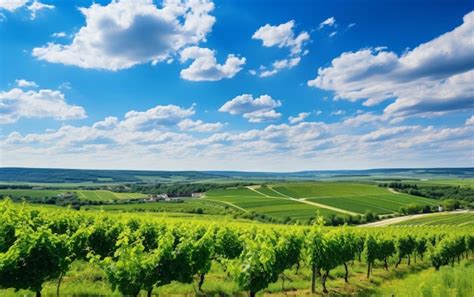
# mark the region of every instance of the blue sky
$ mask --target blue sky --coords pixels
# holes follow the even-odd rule
[[[474,166],[474,14],[472,1],[272,1],[222,1],[200,0],[184,1],[62,1],[0,0],[0,122],[1,166],[143,169],[171,170],[188,169],[206,170],[213,169],[261,171],[292,171],[316,169],[349,169],[383,167],[409,167]]]

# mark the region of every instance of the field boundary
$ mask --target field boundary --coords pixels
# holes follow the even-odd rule
[[[421,218],[438,215],[443,214],[458,214],[469,213],[469,210],[455,210],[457,211],[441,212],[433,213],[421,214],[411,215],[393,218],[388,219],[376,222],[368,223],[369,224],[358,225],[358,227],[380,227],[392,225],[409,220],[414,219]]]
[[[228,205],[234,208],[238,209],[247,213],[249,212],[249,211],[230,202],[218,200],[208,199],[210,198],[206,198],[202,200],[207,201],[212,201],[218,203],[223,203]]]
[[[331,210],[338,212],[347,214],[355,216],[360,215],[362,214],[358,213],[357,213],[342,209],[326,205],[310,201],[307,201],[306,198],[297,199],[295,198],[289,198],[292,200],[297,201],[311,205],[316,206],[320,208],[323,208]]]

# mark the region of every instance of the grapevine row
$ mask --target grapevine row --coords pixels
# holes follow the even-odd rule
[[[344,281],[349,282],[349,263],[362,260],[367,266],[367,277],[370,277],[375,262],[380,261],[388,271],[388,258],[396,259],[395,269],[404,259],[409,266],[412,261],[428,259],[437,270],[443,265],[452,265],[463,257],[468,257],[474,250],[474,237],[471,229],[408,228],[324,228],[321,221],[312,227],[296,227],[256,224],[241,225],[231,223],[215,224],[140,218],[131,215],[123,216],[100,213],[93,214],[71,211],[41,210],[15,206],[9,201],[0,203],[0,288],[26,289],[34,291],[38,297],[45,282],[56,280],[59,296],[61,280],[74,260],[92,261],[104,270],[113,289],[125,295],[136,296],[144,289],[151,297],[153,288],[163,286],[172,282],[191,283],[196,280],[200,291],[213,262],[221,264],[233,276],[240,289],[247,291],[251,297],[280,279],[285,280],[284,271],[304,264],[312,268],[311,288],[314,293],[319,278],[323,291],[327,292],[326,281],[331,271],[340,265],[345,267]]]

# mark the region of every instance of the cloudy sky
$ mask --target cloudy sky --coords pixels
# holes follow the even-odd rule
[[[310,1],[302,0],[254,1],[168,0],[162,1],[142,0],[102,1],[0,0],[0,166],[122,169],[292,171],[319,169],[351,169],[393,167],[409,167],[474,166],[474,5],[472,1],[394,1]]]

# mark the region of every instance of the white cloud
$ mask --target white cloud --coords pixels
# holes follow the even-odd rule
[[[279,113],[274,110],[269,110],[267,111],[263,110],[259,110],[261,111],[257,111],[243,114],[244,118],[248,119],[249,122],[254,123],[259,123],[271,121],[279,119],[281,117],[281,113]]]
[[[183,50],[180,55],[181,62],[185,62],[189,60],[193,60],[192,64],[187,68],[181,71],[181,78],[192,81],[217,81],[226,78],[232,78],[240,71],[245,63],[246,58],[239,58],[231,54],[227,56],[227,58],[224,64],[218,64],[215,56],[215,52],[207,48],[201,48],[194,46]]]
[[[178,170],[208,169],[225,170],[269,170],[292,171],[296,170],[415,166],[419,167],[462,166],[468,160],[472,160],[472,148],[474,144],[472,137],[474,126],[451,127],[413,126],[374,127],[368,126],[358,129],[348,123],[338,122],[330,124],[319,122],[302,122],[292,125],[286,124],[268,125],[263,128],[237,132],[230,130],[209,135],[195,134],[188,134],[179,127],[188,117],[182,119],[175,125],[152,125],[149,130],[133,130],[123,124],[127,119],[121,121],[114,117],[109,117],[89,126],[71,126],[67,125],[41,133],[22,134],[15,132],[0,138],[0,144],[2,148],[4,166],[46,166],[50,164],[59,164],[63,167],[153,169],[162,168]],[[196,121],[199,125],[204,123],[198,120],[188,122],[187,127]]]
[[[32,4],[28,6],[28,10],[30,11],[30,16],[32,20],[36,18],[36,15],[38,11],[46,9],[53,9],[56,7],[53,5],[45,4],[35,0]]]
[[[335,36],[336,34],[337,36],[337,31],[333,31],[335,32],[331,32],[329,35],[330,38]]]
[[[272,68],[271,70],[264,70],[258,75],[261,77],[269,77],[274,75],[284,69],[290,69],[298,65],[301,60],[301,57],[293,57],[295,58],[290,58],[286,59],[278,60],[273,63]]]
[[[332,27],[336,25],[336,21],[334,17],[330,17],[328,18],[322,22],[320,24],[318,28],[321,29],[325,27]]]
[[[281,106],[281,102],[278,100],[274,100],[271,96],[267,95],[262,95],[257,98],[253,98],[252,94],[242,94],[226,102],[219,110],[221,112],[225,112],[229,113],[233,115],[237,115],[241,114],[251,122],[262,122],[268,120],[273,120],[278,118],[282,115],[278,113],[273,109]]]
[[[474,116],[472,116],[465,121],[465,125],[474,125]]]
[[[56,32],[52,34],[51,37],[56,38],[63,38],[67,37],[67,34],[64,32]]]
[[[20,8],[26,5],[29,1],[30,0],[0,0],[0,9],[4,9],[9,11],[12,12],[19,8]]]
[[[271,47],[276,46],[280,48],[286,47],[290,49],[292,54],[297,54],[301,53],[303,44],[308,41],[310,37],[308,33],[304,31],[296,36],[293,30],[295,24],[294,20],[290,20],[289,22],[275,26],[267,24],[259,29],[253,34],[252,38],[262,40],[263,46],[267,47]]]
[[[93,130],[94,129],[101,130],[109,130],[113,129],[118,126],[119,122],[118,118],[117,117],[109,116],[111,117],[107,117],[102,121],[97,122],[92,125]]]
[[[297,117],[290,116],[288,119],[291,124],[295,124],[301,122],[307,118],[310,114],[310,112],[301,112],[303,113],[299,113]]]
[[[361,137],[361,140],[366,142],[370,142],[379,141],[390,139],[396,137],[394,136],[399,136],[419,128],[418,126],[402,126],[398,127],[386,128],[381,128]]]
[[[287,58],[275,61],[272,65],[272,69],[268,70],[263,66],[261,66],[262,70],[259,75],[261,77],[268,77],[274,75],[284,69],[291,69],[300,63],[302,56],[308,54],[307,50],[303,51],[303,47],[310,39],[310,35],[304,31],[296,35],[293,29],[295,24],[294,20],[289,21],[289,22],[275,26],[267,24],[265,26],[261,27],[253,34],[252,39],[262,40],[263,46],[267,47],[290,48],[290,53]]]
[[[18,87],[22,87],[26,88],[31,87],[38,87],[38,85],[33,81],[28,81],[24,79],[18,79],[14,81],[16,82]]]
[[[0,123],[13,123],[17,121],[21,118],[51,118],[59,120],[82,119],[86,117],[86,112],[82,107],[68,104],[66,101],[64,94],[59,91],[44,89],[37,91],[25,91],[18,88],[14,88],[8,91],[0,92]]]
[[[219,122],[213,123],[205,123],[201,120],[194,121],[190,119],[186,119],[178,123],[178,126],[180,130],[184,131],[205,132],[214,132],[219,130],[224,126],[223,124]]]
[[[330,116],[331,115],[340,116],[342,115],[345,115],[346,113],[346,111],[342,110],[336,110],[338,111],[331,112]]]
[[[152,0],[139,0],[135,1],[119,0],[104,6],[96,3],[87,8],[79,8],[85,18],[86,24],[75,34],[72,43],[67,45],[52,43],[33,49],[33,56],[41,60],[86,68],[104,69],[114,71],[129,68],[135,65],[151,62],[154,64],[168,61],[182,49],[191,45],[195,45],[202,41],[206,41],[206,36],[212,29],[215,19],[210,13],[214,8],[214,4],[208,0],[164,1],[162,8],[158,8],[154,5]]]
[[[178,124],[181,120],[195,114],[194,105],[187,109],[185,109],[175,105],[159,105],[155,107],[147,110],[143,112],[133,110],[126,113],[125,118],[121,123],[120,121],[120,126],[124,127],[131,130],[143,130],[141,131],[151,130],[157,127],[164,126],[169,126]]]
[[[335,91],[337,99],[342,99],[352,101],[365,100],[364,105],[372,106],[386,100],[396,100],[385,108],[385,113],[397,117],[404,117],[414,115],[435,115],[454,110],[468,109],[474,107],[474,87],[472,83],[474,79],[474,47],[472,40],[472,33],[474,29],[474,12],[470,12],[464,18],[463,24],[453,30],[415,48],[399,56],[395,53],[386,51],[382,48],[372,49],[365,49],[355,52],[347,52],[334,59],[328,68],[319,68],[317,77],[313,80],[307,81],[309,86]]]

